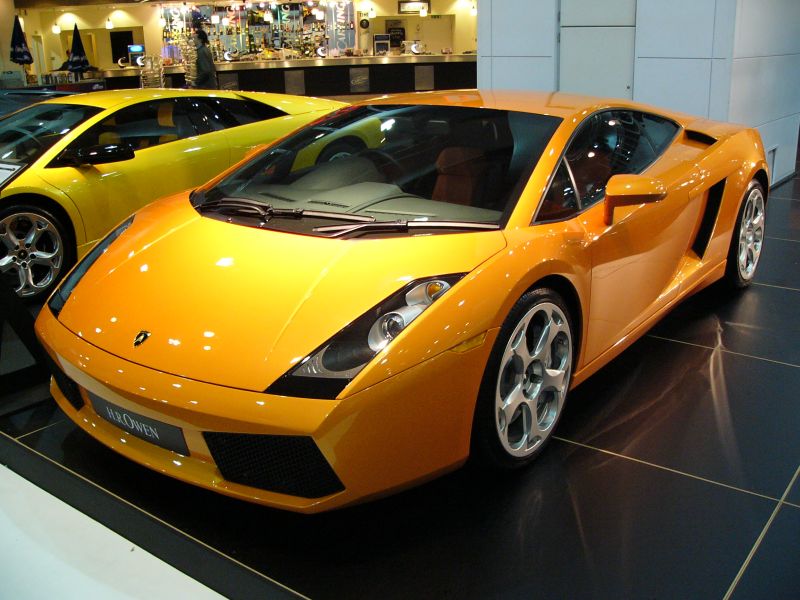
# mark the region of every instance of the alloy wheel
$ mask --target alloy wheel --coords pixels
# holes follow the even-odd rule
[[[57,278],[62,268],[64,257],[64,242],[55,223],[43,215],[31,212],[14,212],[0,219],[0,273],[20,297],[30,297],[45,291]]]
[[[495,423],[498,436],[505,451],[514,457],[525,457],[535,452],[545,442],[552,432],[563,407],[569,383],[572,364],[572,338],[568,319],[558,306],[549,302],[542,302],[533,306],[517,323],[506,345],[500,364],[495,393]]]
[[[763,245],[765,216],[763,193],[759,187],[753,187],[745,201],[740,226],[738,252],[738,266],[740,277],[747,282],[754,276]]]

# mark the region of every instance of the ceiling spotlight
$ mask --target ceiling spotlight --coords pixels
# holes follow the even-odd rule
[[[231,20],[227,17],[223,17],[221,21],[221,24],[226,27],[229,25],[230,21]]]
[[[220,23],[220,19],[219,15],[215,14],[213,14],[210,19],[212,24],[216,24],[215,25]]]
[[[428,13],[428,9],[424,7],[421,7],[419,11],[419,16],[422,17],[427,17]]]
[[[58,35],[61,33],[61,28],[58,23],[54,23],[51,28],[52,33]]]
[[[475,4],[473,4],[470,10],[470,15],[473,16],[477,16],[477,8]]]
[[[108,17],[105,24],[105,28],[110,30],[114,28],[114,25],[112,21],[109,16],[109,19]]]
[[[372,19],[376,18],[376,11],[374,7],[371,7],[368,12],[368,16],[371,20]]]
[[[167,23],[167,21],[163,16],[159,18],[159,24],[162,28],[166,27]]]

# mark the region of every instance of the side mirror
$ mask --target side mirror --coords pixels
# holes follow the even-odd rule
[[[66,150],[59,156],[59,163],[65,166],[79,166],[87,164],[91,165],[111,163],[129,160],[134,158],[135,154],[133,148],[130,144],[107,144],[92,146],[75,150]]]
[[[604,220],[606,225],[611,225],[613,221],[613,215],[615,207],[636,205],[655,202],[659,201],[665,197],[667,192],[666,186],[660,180],[641,175],[622,174],[613,176],[607,183],[605,191],[605,203]]]

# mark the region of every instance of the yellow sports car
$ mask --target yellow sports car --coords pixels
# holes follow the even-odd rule
[[[276,139],[344,104],[340,102],[274,94],[189,90],[119,90],[56,98],[17,112],[0,120],[0,274],[24,297],[45,297],[74,262],[123,218],[157,198],[198,185],[241,159],[251,148]]]
[[[53,394],[66,414],[88,433],[129,458],[174,477],[236,497],[290,510],[313,512],[339,507],[404,488],[458,467],[469,457],[504,470],[526,465],[542,450],[557,424],[569,391],[622,351],[683,298],[721,277],[738,289],[752,281],[762,248],[768,176],[761,139],[755,130],[663,111],[634,103],[557,94],[469,92],[465,91],[391,97],[345,108],[293,134],[199,188],[154,203],[122,223],[87,255],[50,298],[37,320],[37,333],[53,360]],[[342,130],[361,131],[369,140],[376,127],[382,137],[373,143],[325,154],[326,160],[299,160],[312,144],[321,149]]]

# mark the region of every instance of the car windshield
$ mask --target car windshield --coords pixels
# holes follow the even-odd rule
[[[24,166],[30,164],[82,122],[101,111],[101,109],[89,106],[70,104],[38,104],[13,113],[0,120],[0,161],[18,166]]]
[[[349,226],[337,224],[331,213],[341,214],[343,221],[372,221],[367,226],[363,222],[349,228],[364,230],[391,230],[380,224],[389,222],[415,225],[444,223],[502,226],[561,119],[551,116],[493,109],[428,105],[371,105],[345,108],[310,125],[251,160],[203,194],[198,207],[233,205],[239,210],[246,203],[267,206],[270,229],[283,225],[271,222],[273,216],[299,215],[325,210],[328,230]]]

